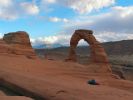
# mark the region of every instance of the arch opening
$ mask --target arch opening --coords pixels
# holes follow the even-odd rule
[[[81,39],[78,43],[77,47],[76,48],[76,52],[77,62],[81,64],[86,65],[90,64],[90,51],[89,44],[83,39]]]

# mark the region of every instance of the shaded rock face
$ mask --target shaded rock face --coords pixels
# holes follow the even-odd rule
[[[35,56],[35,53],[33,49],[32,48],[29,37],[28,33],[27,33],[23,31],[20,31],[16,32],[12,32],[4,35],[3,39],[0,40],[0,53],[17,54],[15,55],[24,55],[30,58],[32,58],[28,56]]]
[[[73,61],[77,61],[76,55],[76,51],[75,50],[77,46],[79,41],[82,39],[84,39],[90,46],[90,52],[91,50],[90,55],[91,62],[98,63],[107,63],[109,62],[106,54],[104,49],[101,45],[96,39],[93,35],[93,31],[89,30],[76,30],[74,34],[72,36],[70,43],[70,49],[69,56],[68,60]]]
[[[128,80],[132,80],[133,82],[133,68],[131,67],[123,67],[122,70],[122,74],[123,72],[124,79]]]
[[[113,64],[112,69],[113,74],[115,74],[119,76],[121,78],[126,80],[130,80],[133,81],[133,67],[121,65],[114,65]]]

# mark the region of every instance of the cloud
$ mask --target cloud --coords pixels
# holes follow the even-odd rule
[[[68,46],[70,42],[71,36],[72,35],[54,35],[56,36],[41,37],[35,39],[31,39],[31,42],[34,47],[34,45],[49,44],[60,44],[66,46]],[[133,34],[124,33],[120,35],[119,33],[107,32],[103,33],[100,33],[95,35],[96,39],[101,42],[115,41],[124,40],[133,39]],[[83,41],[85,40],[80,40],[78,45],[88,45],[87,42]]]
[[[23,12],[24,12],[30,15],[35,15],[39,13],[39,9],[38,6],[32,3],[27,2],[23,2],[21,3],[20,4],[21,9],[22,7]]]
[[[115,0],[83,0],[85,1],[81,0],[37,0],[39,1],[35,0],[27,1],[26,0],[22,1],[16,0],[3,0],[3,1],[1,0],[0,3],[0,19],[11,20],[13,20],[24,16],[31,15],[35,15],[39,14],[40,10],[42,11],[42,9],[40,8],[44,7],[46,13],[48,11],[53,11],[54,7],[54,5],[62,7],[63,6],[64,6],[73,10],[81,14],[88,13],[92,12],[92,11],[101,9],[101,8],[110,6],[114,4],[115,2]],[[69,20],[65,19],[59,19],[55,18],[53,19],[49,18],[52,20],[56,22],[63,21],[61,22],[66,22]],[[50,6],[51,5],[53,6]]]
[[[121,7],[123,6],[115,6],[117,7],[112,7],[110,12],[104,13],[99,15],[89,16],[80,16],[69,21],[69,23],[65,24],[64,29],[65,30],[63,34],[70,34],[74,32],[74,30],[79,29],[89,29],[93,30],[95,35],[100,34],[104,34],[103,37],[104,37],[106,33],[108,35],[106,36],[110,37],[110,32],[112,36],[113,36],[112,39],[110,38],[108,38],[108,42],[109,41],[113,40],[113,37],[115,38],[116,38],[115,35],[120,35],[119,37],[117,36],[118,41],[119,40],[121,39],[120,36],[123,35],[123,37],[125,36],[125,40],[129,38],[127,36],[128,36],[131,34],[133,34],[133,6]],[[107,40],[107,37],[104,39]],[[115,40],[117,39],[114,39],[114,41]],[[126,37],[125,34],[126,35],[127,35]],[[113,32],[113,35],[112,34]]]
[[[64,6],[72,9],[77,12],[81,14],[89,13],[93,11],[94,10],[99,10],[99,9],[113,5],[115,2],[115,0],[42,0],[42,3],[45,4],[55,4]]]
[[[13,5],[14,5],[12,1],[13,0],[2,0],[4,1],[0,0],[0,19],[15,19],[17,16],[15,10],[14,12],[14,8]]]
[[[102,42],[115,41],[124,40],[133,39],[133,34],[125,33],[122,34],[114,32],[107,32],[103,33],[100,33],[95,35],[95,37],[96,37],[98,41]]]
[[[65,18],[52,17],[49,17],[48,20],[52,22],[62,22],[66,23],[70,21],[69,20]]]
[[[52,4],[56,3],[56,0],[42,0],[42,3],[44,4],[48,3],[46,4]]]
[[[40,39],[36,39],[34,43],[50,43],[52,44],[57,43],[61,43],[63,45],[69,45],[70,40],[71,36],[77,28],[78,29],[92,29],[94,32],[94,34],[98,41],[103,42],[114,41],[130,39],[133,39],[133,6],[121,7],[123,6],[115,6],[110,9],[110,12],[104,13],[98,15],[88,16],[87,15],[83,16],[76,16],[78,17],[71,19],[73,20],[69,20],[69,22],[64,24],[64,28],[63,31],[54,36],[45,37]],[[87,42],[81,41],[80,44],[81,45],[85,44]],[[40,42],[37,42],[38,41]]]
[[[0,0],[0,7],[6,7],[12,4],[12,0]]]
[[[94,20],[91,26],[92,26],[91,28],[96,30],[99,31],[103,31],[118,32],[125,33],[125,32],[129,33],[133,33],[133,27],[132,29],[133,23],[133,6],[126,7],[116,6],[118,7],[113,7],[111,12],[110,13],[101,15],[99,18],[95,19],[95,22]]]
[[[78,0],[71,0],[67,3],[64,3],[68,5],[67,6],[80,13],[80,14],[89,13],[93,11],[94,10],[98,10],[104,7],[107,7],[113,4],[114,4],[115,0],[83,0],[85,1],[81,0],[76,1]],[[64,1],[68,2],[66,0]]]
[[[69,20],[69,22],[65,24],[63,31],[54,36],[44,37],[46,38],[36,39],[37,42],[39,39],[39,42],[44,43],[60,43],[64,45],[69,45],[69,43],[71,36],[77,28],[78,29],[92,29],[94,32],[94,34],[98,41],[103,42],[114,41],[130,39],[133,39],[133,6],[121,7],[123,6],[114,6],[116,7],[112,7],[110,12],[104,13],[99,15],[89,16],[79,16],[71,20]],[[81,41],[80,44],[85,44],[85,42],[83,41]],[[41,42],[42,41],[44,42]]]
[[[69,42],[70,36],[66,35],[55,35],[53,36],[41,37],[34,39],[33,38],[31,39],[32,45],[36,45],[45,44],[57,44],[55,43],[59,44],[68,45],[69,44],[68,40]]]
[[[39,8],[35,3],[31,2],[25,2],[14,0],[2,0],[4,1],[1,0],[0,3],[0,19],[9,20],[13,20],[23,16],[30,15],[35,15],[39,13]]]
[[[2,35],[4,34],[0,33],[0,39],[4,36]]]

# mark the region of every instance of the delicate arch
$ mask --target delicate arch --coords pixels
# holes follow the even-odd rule
[[[74,34],[72,35],[70,43],[70,47],[69,56],[67,60],[73,61],[77,61],[76,52],[76,48],[78,44],[78,42],[82,39],[84,39],[90,46],[90,50],[91,50],[90,54],[91,62],[100,63],[108,63],[107,55],[106,54],[104,49],[101,45],[96,39],[93,35],[93,31],[89,30],[76,30]]]

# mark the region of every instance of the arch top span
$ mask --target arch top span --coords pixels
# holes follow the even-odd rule
[[[90,46],[90,56],[91,62],[98,63],[108,63],[108,59],[104,49],[101,45],[96,39],[93,34],[93,31],[91,30],[78,29],[80,30],[76,30],[72,36],[70,42],[70,48],[68,60],[73,61],[77,61],[76,52],[76,48],[78,44],[78,42],[82,39],[84,39]]]
[[[75,33],[81,33],[85,32],[87,34],[93,34],[93,31],[91,30],[79,29],[80,30],[75,30]]]

